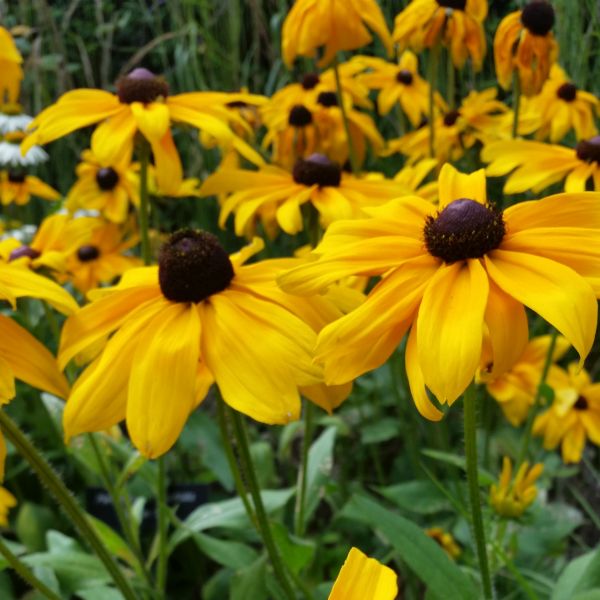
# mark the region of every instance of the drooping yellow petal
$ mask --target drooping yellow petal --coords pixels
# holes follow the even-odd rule
[[[200,354],[200,340],[201,328],[198,313],[194,305],[183,303],[172,303],[162,310],[138,336],[138,344],[132,364],[129,382],[127,405],[127,425],[132,441],[142,454],[149,458],[155,458],[167,452],[174,444],[195,404],[196,371]]]
[[[438,181],[439,199],[439,208],[442,209],[452,202],[459,199],[469,199],[474,200],[482,204],[486,204],[487,198],[485,170],[481,169],[470,174],[461,173],[450,164],[446,163],[441,169]]]
[[[356,548],[352,548],[336,580],[328,600],[394,600],[398,594],[397,577],[393,570],[383,565],[376,560],[368,557]]]
[[[14,374],[8,362],[0,355],[0,404],[5,404],[12,400],[16,394],[15,387]]]
[[[570,268],[551,260],[525,253],[500,250],[494,250],[485,257],[486,268],[491,279],[505,292],[536,312],[563,334],[577,350],[582,360],[586,357],[590,350],[594,339],[597,321],[597,304],[593,290],[589,283]]]
[[[465,262],[459,262],[440,268],[434,276],[426,290],[420,307],[417,321],[418,350],[419,360],[426,384],[441,402],[453,403],[464,391],[472,380],[479,365],[482,348],[484,313],[488,298],[489,284],[485,271],[478,259],[471,259]]]
[[[150,142],[156,142],[162,139],[169,128],[170,122],[169,109],[164,103],[154,102],[147,104],[143,104],[139,102],[134,102],[130,104],[130,109],[139,129],[145,138]]]
[[[152,152],[154,156],[156,177],[159,187],[161,193],[169,195],[176,195],[182,183],[183,173],[180,157],[174,143],[170,130],[167,131],[161,140],[151,140],[151,144]]]

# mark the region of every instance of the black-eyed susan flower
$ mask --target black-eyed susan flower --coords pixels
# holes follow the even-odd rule
[[[326,227],[336,220],[361,216],[365,207],[380,204],[407,191],[405,187],[393,180],[358,178],[348,173],[343,172],[339,164],[332,161],[322,154],[315,154],[305,159],[298,159],[292,172],[273,166],[267,166],[258,171],[240,170],[222,170],[208,177],[202,185],[200,195],[205,196],[219,194],[229,194],[222,205],[219,222],[223,228],[230,214],[235,213],[235,230],[238,236],[254,231],[255,220],[259,217],[268,221],[273,218],[281,229],[291,235],[303,230],[302,206],[310,202],[319,213],[322,226]]]
[[[132,268],[139,267],[142,263],[138,257],[125,254],[138,243],[138,237],[126,229],[115,224],[92,217],[81,217],[85,220],[90,230],[90,236],[72,253],[67,258],[66,268],[68,273],[68,278],[78,290],[84,294],[101,284],[110,283],[116,278]]]
[[[137,68],[118,81],[116,94],[96,89],[81,89],[67,92],[54,104],[42,111],[29,126],[34,130],[22,143],[23,154],[34,144],[45,144],[85,126],[100,123],[92,136],[92,146],[97,157],[101,160],[111,162],[123,154],[132,154],[135,135],[139,131],[151,146],[156,168],[156,174],[160,187],[168,193],[177,193],[182,179],[182,165],[170,129],[172,122],[185,123],[207,133],[218,141],[224,148],[233,147],[248,159],[260,165],[263,161],[259,154],[244,141],[233,133],[229,124],[237,118],[238,122],[243,121],[225,107],[228,95],[211,92],[194,92],[170,96],[168,82],[143,68]]]
[[[521,10],[512,12],[503,19],[499,25],[494,38],[494,57],[498,82],[501,87],[508,90],[512,85],[513,72],[516,71],[519,78],[520,90],[524,95],[529,96],[539,93],[550,72],[551,65],[556,61],[558,54],[558,45],[551,30],[555,21],[555,14],[552,5],[545,0],[532,0]]]
[[[449,48],[454,65],[461,69],[470,56],[474,70],[480,70],[486,50],[486,45],[483,22],[487,14],[487,0],[413,0],[410,4],[396,16],[393,39],[402,49],[410,48],[419,53],[424,48],[432,48],[440,44]]]
[[[8,516],[10,509],[14,508],[17,504],[17,500],[11,492],[5,488],[0,486],[0,526],[8,526]]]
[[[374,559],[368,557],[356,548],[352,548],[349,553],[329,595],[328,600],[394,600],[398,595],[397,577],[393,570]]]
[[[21,66],[23,60],[17,48],[11,35],[5,28],[0,26],[0,104],[7,102],[14,103],[18,101],[21,80],[23,79],[23,72]]]
[[[457,543],[451,533],[440,527],[432,527],[425,530],[426,535],[433,539],[447,554],[452,560],[456,560],[460,556],[461,552],[460,546]]]
[[[441,403],[453,403],[470,384],[481,363],[485,327],[492,347],[492,364],[507,364],[515,338],[527,337],[526,305],[558,329],[584,358],[593,344],[597,320],[597,297],[600,293],[600,251],[596,242],[600,225],[600,195],[593,193],[552,196],[539,201],[523,202],[502,212],[487,202],[486,182],[483,170],[465,176],[449,165],[444,165],[439,178],[439,207],[415,196],[401,198],[380,207],[367,209],[372,218],[333,223],[314,252],[312,261],[279,277],[284,290],[303,295],[324,291],[331,283],[350,275],[383,276],[360,307],[320,331],[315,359],[323,365],[327,384],[343,384],[384,363],[410,328],[406,349],[406,368],[413,398],[420,413],[435,421],[443,416],[426,394],[427,387]]]
[[[563,139],[569,131],[573,129],[578,140],[594,137],[598,132],[595,122],[595,115],[600,107],[600,101],[592,94],[578,88],[573,82],[569,80],[564,71],[558,65],[554,64],[551,70],[549,79],[545,82],[539,95],[531,98],[523,110],[532,112],[538,115],[541,121],[540,126],[536,133],[536,138],[540,140],[549,138],[551,142],[556,143]]]
[[[514,365],[498,377],[491,376],[487,371],[487,361],[485,349],[480,376],[481,380],[485,382],[489,393],[499,404],[505,416],[512,425],[516,427],[524,422],[533,404],[538,388],[551,341],[551,335],[545,335],[534,338],[528,342],[526,338],[521,339],[513,338],[514,360]],[[550,362],[554,363],[562,358],[570,347],[569,343],[562,336],[558,336],[555,343],[555,348]],[[550,372],[557,368],[551,363]]]
[[[481,155],[482,161],[490,163],[485,172],[490,176],[501,176],[510,173],[504,186],[504,194],[515,194],[530,190],[537,193],[556,183],[564,180],[564,191],[571,193],[581,192],[587,189],[600,190],[600,135],[586,140],[581,140],[574,148],[526,140],[502,141],[496,142],[483,148]]]
[[[288,67],[292,66],[297,56],[314,57],[318,49],[323,47],[324,51],[318,66],[324,66],[331,62],[338,51],[355,50],[368,44],[373,40],[369,28],[376,33],[386,48],[388,54],[392,54],[393,44],[382,12],[376,0],[331,0],[324,2],[317,0],[296,0],[284,22],[282,30],[282,57]]]
[[[5,206],[11,204],[23,205],[27,204],[32,196],[51,201],[55,201],[60,199],[59,192],[34,175],[29,175],[21,166],[10,170],[0,171],[0,202]]]
[[[502,470],[498,484],[492,484],[490,490],[490,503],[495,512],[499,515],[506,518],[520,518],[525,511],[535,500],[537,496],[537,490],[535,483],[543,471],[543,464],[537,463],[530,467],[529,462],[522,462],[513,480],[513,469],[510,457],[503,457]]]
[[[543,436],[543,444],[545,449],[554,449],[560,445],[563,461],[567,463],[576,463],[581,461],[587,438],[595,445],[600,445],[600,384],[592,382],[590,375],[576,364],[570,364],[567,370],[557,369],[548,377],[548,384],[554,389],[554,400],[550,408],[536,417],[533,426],[533,435]]]
[[[375,57],[363,57],[364,64],[371,70],[358,78],[368,87],[379,91],[377,99],[378,110],[381,115],[387,115],[397,103],[399,104],[413,126],[417,127],[428,114],[429,108],[429,84],[421,78],[418,72],[418,59],[411,51],[407,50],[402,53],[398,63],[392,63]],[[445,104],[439,93],[436,93],[436,103],[439,108],[444,109]]]
[[[250,269],[242,263],[262,247],[256,243],[230,258],[213,235],[184,229],[173,235],[159,253],[159,266],[135,269],[127,272],[116,287],[100,289],[92,293],[92,303],[67,320],[61,339],[59,359],[63,367],[74,357],[112,334],[101,353],[87,368],[75,384],[64,413],[64,428],[67,439],[82,432],[103,430],[125,419],[132,441],[144,456],[153,458],[165,453],[175,442],[192,410],[204,399],[211,384],[216,381],[225,402],[237,410],[263,423],[282,424],[298,418],[300,411],[299,387],[322,383],[322,373],[311,361],[316,335],[312,328],[270,295],[261,283],[260,263]]]

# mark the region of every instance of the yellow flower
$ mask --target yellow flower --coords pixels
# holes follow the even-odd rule
[[[429,84],[418,75],[418,61],[416,55],[406,49],[402,54],[398,63],[393,63],[377,58],[364,57],[363,61],[372,71],[359,76],[359,80],[372,89],[380,90],[377,100],[378,110],[381,115],[387,115],[398,102],[413,126],[417,127],[428,114]],[[443,109],[445,104],[440,95],[436,92],[436,104]]]
[[[543,466],[540,462],[529,468],[529,462],[521,463],[513,482],[512,477],[512,464],[510,458],[506,456],[503,459],[502,471],[498,485],[492,484],[490,491],[490,503],[497,514],[507,518],[519,518],[534,501],[537,495],[536,481],[543,472]]]
[[[69,277],[75,287],[84,294],[102,283],[108,283],[132,268],[140,266],[142,262],[139,258],[122,254],[138,243],[138,237],[112,223],[107,223],[100,219],[89,217],[83,217],[87,222],[91,232],[90,237],[77,247],[76,251],[68,256],[66,265]]]
[[[508,90],[512,85],[513,72],[516,68],[519,79],[521,92],[528,97],[539,93],[550,72],[551,65],[556,61],[558,54],[558,46],[551,31],[555,20],[555,14],[552,5],[545,0],[532,0],[520,11],[512,12],[503,19],[499,25],[494,38],[494,56],[498,81],[501,87]]]
[[[574,193],[590,189],[600,191],[600,135],[586,140],[580,141],[575,148],[526,140],[499,141],[487,146],[482,150],[481,157],[484,162],[490,162],[485,172],[490,176],[501,176],[514,171],[508,178],[504,186],[504,194],[515,194],[530,190],[537,193],[564,179],[565,192]]]
[[[97,158],[110,164],[124,154],[131,156],[136,133],[139,131],[150,144],[154,158],[159,186],[168,193],[177,193],[182,179],[182,166],[170,129],[171,122],[185,123],[210,134],[225,148],[233,147],[245,157],[260,165],[263,161],[259,154],[231,131],[229,122],[244,122],[236,113],[227,109],[228,94],[211,92],[197,92],[169,96],[169,87],[164,79],[143,68],[137,68],[117,82],[117,94],[95,89],[80,89],[65,93],[57,102],[40,113],[29,126],[34,130],[22,143],[23,154],[34,144],[45,144],[83,127],[101,122],[92,135],[92,147]]]
[[[579,89],[567,77],[565,73],[556,63],[551,70],[549,79],[544,83],[541,93],[530,100],[523,111],[530,111],[541,116],[541,126],[535,137],[541,140],[549,137],[551,142],[556,143],[563,139],[570,130],[574,129],[578,140],[592,137],[598,133],[594,120],[594,111],[598,112],[600,102],[594,95]]]
[[[486,371],[490,368],[484,355],[482,362],[484,367],[480,375],[481,379],[486,383],[488,392],[499,404],[505,416],[514,427],[519,426],[524,422],[534,401],[540,381],[550,342],[550,335],[536,337],[527,343],[527,339],[512,339],[516,350],[524,347],[522,353],[510,370],[491,380]],[[570,347],[569,343],[563,337],[558,336],[552,358],[553,363],[561,359]],[[551,365],[550,372],[557,368]]]
[[[567,371],[561,370],[555,370],[549,378],[548,383],[553,388],[555,395],[554,402],[550,408],[536,417],[533,427],[533,435],[543,436],[544,449],[554,449],[560,444],[564,463],[576,463],[581,460],[587,437],[596,445],[600,445],[600,384],[592,382],[589,375],[585,370],[581,370],[577,364],[570,364]]]
[[[490,335],[494,377],[515,364],[514,339],[527,339],[526,305],[563,333],[584,359],[593,344],[597,320],[596,295],[600,295],[600,251],[597,242],[600,225],[600,194],[562,194],[513,206],[502,212],[487,203],[486,181],[483,169],[467,176],[444,164],[439,178],[439,208],[423,199],[411,195],[377,208],[366,209],[373,218],[333,223],[314,252],[313,261],[284,274],[279,280],[286,291],[303,295],[324,291],[331,283],[350,275],[383,276],[360,307],[324,328],[319,335],[315,359],[324,364],[325,383],[341,384],[385,363],[410,328],[406,349],[406,367],[412,395],[421,414],[435,421],[443,416],[430,400],[425,389],[429,388],[440,402],[452,404],[472,381],[481,361],[485,326]]]
[[[288,67],[292,66],[297,56],[314,57],[318,48],[324,46],[324,53],[318,64],[322,67],[331,62],[338,51],[358,49],[370,43],[373,39],[366,25],[379,36],[387,51],[391,55],[393,50],[391,37],[380,8],[375,0],[296,0],[284,22],[282,30],[282,53],[284,62]]]
[[[8,102],[15,103],[18,101],[21,80],[23,79],[23,72],[21,66],[23,60],[17,48],[11,35],[5,28],[0,26],[0,103]]]
[[[70,190],[65,199],[66,208],[72,213],[80,209],[98,210],[110,221],[116,223],[123,223],[127,218],[130,202],[139,206],[139,180],[130,163],[130,156],[123,154],[118,162],[97,159],[92,150],[84,150],[81,156],[81,161],[77,167],[76,171],[78,179]]]
[[[449,48],[455,67],[462,68],[467,58],[471,58],[474,70],[480,70],[486,50],[486,45],[483,22],[487,14],[487,0],[413,0],[403,11],[396,16],[393,38],[403,49],[409,47],[418,53],[424,48],[431,48],[441,44]]]
[[[224,400],[235,409],[265,423],[284,424],[299,417],[300,401],[297,387],[322,383],[322,371],[311,363],[316,335],[311,327],[270,296],[271,284],[264,286],[260,263],[249,268],[241,263],[263,247],[258,242],[230,258],[213,235],[184,229],[174,234],[161,250],[158,266],[128,270],[116,287],[96,290],[91,295],[93,302],[67,320],[61,338],[59,361],[63,367],[74,357],[112,333],[102,352],[83,373],[75,384],[64,413],[64,431],[67,439],[82,432],[103,430],[124,419],[133,442],[143,455],[153,458],[165,453],[175,442],[192,410],[201,403],[213,381],[218,385]]]
[[[60,199],[60,194],[53,188],[45,183],[37,177],[32,175],[27,175],[21,168],[7,171],[0,171],[0,201],[4,206],[14,203],[18,205],[23,205],[28,203],[31,196],[39,197],[46,200],[55,201]]]
[[[9,492],[6,488],[0,486],[0,525],[6,527],[8,524],[8,514],[11,508],[15,507],[17,505],[17,501],[13,494]]]
[[[394,600],[398,595],[397,577],[393,570],[374,559],[368,557],[356,548],[352,548],[349,553],[327,600]]]
[[[292,173],[274,166],[267,166],[258,171],[224,169],[208,177],[203,183],[200,193],[204,196],[225,193],[229,194],[222,206],[219,223],[223,228],[230,214],[235,213],[235,231],[238,236],[254,231],[255,219],[260,216],[268,229],[273,220],[287,233],[293,235],[303,229],[302,206],[310,202],[319,212],[321,224],[325,228],[337,220],[362,216],[364,207],[377,205],[403,194],[407,189],[399,183],[383,179],[361,179],[342,171],[339,165],[320,154],[315,154],[305,159],[298,159]]]
[[[439,527],[434,527],[432,528],[428,528],[425,532],[428,536],[438,543],[453,561],[461,555],[461,549],[453,537],[450,533]]]

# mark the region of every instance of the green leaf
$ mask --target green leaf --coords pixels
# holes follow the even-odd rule
[[[444,463],[453,465],[461,469],[466,472],[466,462],[465,457],[449,453],[431,449],[425,449],[421,451],[425,456]],[[478,472],[479,486],[488,486],[496,482],[496,478],[489,472],[479,467]]]
[[[223,566],[238,569],[245,567],[257,559],[257,554],[251,547],[246,544],[240,542],[228,540],[221,540],[205,534],[197,532],[192,532],[192,538],[200,550],[217,563]]]
[[[428,481],[410,481],[410,482],[384,487],[380,487],[374,488],[383,496],[401,508],[408,511],[420,514],[428,515],[451,509],[451,506],[448,500],[434,484]]]
[[[389,542],[401,558],[437,598],[445,600],[477,600],[479,595],[472,581],[447,555],[438,544],[427,536],[422,529],[410,521],[392,512],[373,500],[364,496],[354,495],[342,511],[342,515],[350,519],[364,523],[379,530]]]
[[[307,522],[319,503],[322,495],[322,489],[329,480],[333,464],[333,452],[337,429],[334,427],[328,427],[313,443],[309,451],[308,458],[306,485],[306,504],[305,517]]]
[[[267,572],[266,567],[266,557],[261,557],[251,565],[240,571],[234,576],[232,581],[230,599],[233,600],[246,600],[251,598],[253,600],[268,600],[266,581]]]
[[[136,558],[129,546],[121,536],[107,524],[100,520],[88,514],[88,518],[92,523],[98,534],[111,553],[124,560],[129,564],[132,565],[136,564]]]
[[[315,544],[292,535],[286,527],[280,523],[274,522],[271,526],[275,540],[277,546],[285,563],[292,572],[298,574],[314,557],[316,549]]]
[[[373,422],[365,425],[360,429],[361,443],[367,445],[381,443],[397,437],[400,429],[400,424],[397,418],[380,418]]]
[[[77,596],[84,600],[123,600],[123,596],[119,591],[114,588],[108,587],[102,587],[86,590],[82,590],[78,591]]]
[[[571,561],[565,568],[561,574],[552,594],[552,600],[573,600],[577,593],[587,592],[600,587],[600,550],[595,550]]]
[[[193,532],[197,532],[216,527],[221,527],[233,529],[246,529],[251,527],[240,497],[219,502],[205,504],[199,507],[190,514],[184,522],[186,528],[175,531],[168,542],[168,553],[172,552],[176,546],[191,536]],[[265,490],[260,493],[267,513],[271,513],[283,507],[289,500],[295,491],[291,488],[281,490]]]
[[[596,589],[586,591],[578,594],[571,600],[600,600],[600,588],[594,588]]]

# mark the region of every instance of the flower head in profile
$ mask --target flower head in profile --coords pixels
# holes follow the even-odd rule
[[[394,600],[398,595],[397,577],[393,570],[374,559],[368,557],[356,548],[352,548],[349,553],[329,595],[328,600]]]
[[[561,446],[562,459],[566,463],[577,463],[581,461],[587,438],[595,445],[600,445],[600,384],[592,382],[590,375],[576,364],[570,364],[567,370],[557,369],[549,377],[548,382],[554,391],[554,401],[548,409],[536,417],[533,427],[533,435],[542,436],[544,448],[549,450]]]
[[[0,26],[0,105],[6,102],[11,103],[17,103],[19,95],[21,81],[23,78],[23,73],[21,65],[23,60],[10,33],[5,28]]]
[[[435,541],[446,553],[452,560],[456,560],[461,555],[461,549],[454,538],[451,533],[440,527],[433,527],[425,530],[426,535]]]
[[[597,321],[597,297],[600,293],[600,251],[597,242],[600,225],[600,195],[593,193],[554,196],[513,206],[502,212],[488,202],[484,170],[465,176],[446,164],[439,176],[439,207],[415,196],[401,198],[377,208],[367,208],[372,218],[332,223],[310,261],[279,278],[284,290],[298,294],[312,294],[349,275],[383,276],[361,306],[324,328],[319,335],[315,359],[323,364],[327,384],[341,384],[383,364],[410,330],[406,347],[406,368],[413,398],[421,414],[435,421],[443,415],[429,398],[427,387],[441,403],[453,403],[463,392],[479,370],[486,330],[491,348],[490,376],[494,377],[508,370],[520,356],[529,336],[525,305],[556,327],[572,344],[584,359],[593,344]]]
[[[545,335],[534,338],[528,342],[518,360],[509,370],[497,377],[490,380],[489,376],[486,372],[486,350],[482,360],[483,368],[480,373],[480,379],[485,382],[489,393],[499,404],[505,416],[512,425],[516,427],[524,422],[533,404],[538,388],[551,341],[551,335]],[[556,340],[554,352],[551,358],[552,364],[561,359],[570,347],[568,341],[559,335]],[[550,369],[550,373],[559,368],[551,364]],[[522,341],[518,340],[516,345],[522,345]]]
[[[564,179],[564,190],[570,194],[590,190],[600,191],[600,136],[595,136],[589,139],[580,141],[575,148],[526,140],[498,141],[483,148],[481,155],[482,161],[490,163],[485,172],[490,176],[501,176],[511,173],[505,182],[504,193],[514,194],[532,190],[535,194]]]
[[[495,512],[499,515],[506,518],[519,518],[535,500],[537,496],[537,490],[535,483],[543,471],[542,463],[537,463],[530,468],[529,463],[523,462],[520,466],[513,480],[513,469],[510,457],[504,456],[502,466],[502,470],[498,484],[492,484],[490,491],[490,503]]]
[[[498,82],[503,89],[510,89],[514,70],[519,78],[521,92],[528,97],[539,93],[550,72],[551,67],[558,57],[558,45],[554,38],[552,31],[555,21],[555,14],[551,3],[546,0],[532,0],[521,10],[512,12],[503,19],[499,25],[494,38],[494,57]]]
[[[312,362],[316,332],[287,307],[291,304],[304,304],[291,297],[271,296],[272,278],[260,272],[262,263],[248,266],[242,264],[263,246],[257,243],[230,257],[212,234],[184,229],[172,235],[159,253],[159,266],[133,269],[126,273],[117,286],[91,292],[92,303],[66,321],[61,340],[59,358],[63,367],[73,358],[96,344],[104,344],[102,351],[85,370],[75,384],[64,413],[64,426],[67,439],[82,432],[103,430],[125,419],[133,443],[145,456],[153,458],[165,453],[176,441],[191,411],[201,403],[213,381],[217,384],[225,403],[263,423],[282,424],[298,418],[300,411],[299,387],[322,383],[322,372]]]
[[[81,89],[67,92],[55,103],[40,113],[29,126],[32,131],[22,143],[22,152],[26,153],[33,144],[45,144],[81,128],[100,122],[92,136],[92,149],[99,160],[113,162],[124,154],[131,157],[136,133],[140,133],[150,145],[156,168],[156,175],[160,186],[167,193],[177,193],[182,180],[182,167],[170,128],[173,122],[187,124],[207,133],[218,141],[224,147],[233,147],[245,157],[260,165],[263,161],[259,154],[231,131],[230,122],[243,120],[227,108],[228,94],[209,92],[194,92],[170,96],[168,82],[144,68],[137,68],[117,81],[117,94],[97,89]]]
[[[295,0],[293,5],[284,22],[282,30],[282,53],[284,62],[288,67],[292,66],[297,56],[314,57],[320,47],[324,50],[318,66],[325,66],[330,63],[339,51],[354,50],[369,44],[373,39],[369,29],[377,34],[389,54],[393,53],[393,44],[383,14],[376,0]]]
[[[423,48],[431,48],[441,44],[448,48],[455,67],[462,68],[469,57],[472,61],[473,67],[476,71],[480,70],[486,50],[486,43],[483,22],[487,14],[487,0],[414,0],[396,16],[393,38],[402,49],[409,48],[419,53]]]

